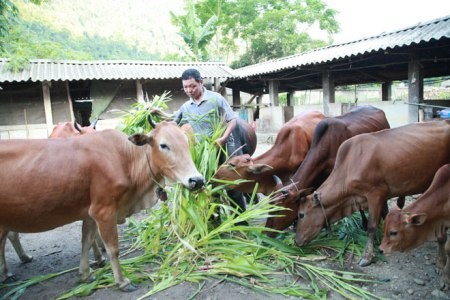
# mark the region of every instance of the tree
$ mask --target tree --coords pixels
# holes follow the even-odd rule
[[[172,22],[180,28],[180,32],[178,33],[183,39],[186,45],[183,49],[186,55],[195,61],[206,61],[209,59],[207,47],[215,33],[218,19],[216,15],[212,15],[204,22],[201,21],[196,12],[196,8],[190,0],[186,1],[186,6],[188,11],[185,16],[177,16],[171,12]]]
[[[18,11],[16,6],[9,0],[0,0],[0,51],[4,48],[4,44],[3,40],[8,34],[11,24],[15,19],[17,17]]]
[[[338,32],[339,26],[335,19],[336,11],[327,7],[322,0],[243,0],[239,1],[231,0],[198,0],[195,5],[199,17],[202,22],[214,14],[218,16],[218,27],[217,34],[222,35],[216,39],[220,42],[221,52],[236,53],[237,49],[243,48],[239,60],[234,63],[234,67],[242,66],[281,57],[290,55],[326,45],[328,41],[312,38],[307,30],[316,25],[320,30],[330,34]]]

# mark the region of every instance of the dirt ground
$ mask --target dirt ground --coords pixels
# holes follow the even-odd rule
[[[10,271],[20,280],[70,269],[74,270],[63,275],[28,288],[19,299],[42,300],[53,299],[77,285],[78,277],[77,267],[79,263],[81,243],[81,222],[76,222],[48,232],[33,234],[21,234],[21,240],[24,248],[28,254],[33,256],[33,262],[22,265],[8,241],[6,248],[6,258]],[[379,260],[367,267],[358,267],[358,257],[346,263],[346,270],[370,274],[376,276],[382,282],[366,284],[364,288],[381,298],[390,299],[450,299],[450,291],[440,291],[440,278],[436,271],[437,246],[435,242],[428,242],[412,252],[404,253],[398,253],[383,260]],[[194,295],[193,299],[215,300],[244,299],[248,300],[259,299],[295,299],[291,297],[272,294],[262,294],[241,286],[223,281],[209,280],[199,292],[199,284],[186,283],[170,288],[150,297],[150,299],[190,299]],[[145,294],[151,289],[151,283],[141,284],[136,291],[129,293],[124,293],[113,288],[99,290],[91,295],[80,299],[136,299]],[[342,269],[327,259],[318,263],[321,267]],[[331,293],[328,298],[332,299],[341,298]],[[0,300],[7,291],[4,289],[0,291]]]
[[[76,286],[78,278],[77,268],[80,256],[81,222],[76,222],[48,232],[21,235],[21,241],[28,254],[33,256],[33,262],[22,265],[8,241],[6,249],[6,258],[10,271],[19,279],[25,279],[40,275],[58,272],[75,268],[75,270],[27,289],[20,299],[41,300],[53,299]],[[399,253],[378,261],[367,267],[363,268],[358,266],[358,257],[346,264],[346,270],[374,275],[383,282],[380,283],[370,283],[363,287],[381,298],[390,299],[450,299],[450,291],[440,291],[439,276],[435,272],[437,248],[435,242],[428,242],[412,252],[406,253]],[[227,282],[221,282],[213,280],[207,282],[198,293],[199,284],[184,283],[161,292],[151,297],[151,299],[188,299],[195,295],[194,299],[216,300],[223,299],[295,299],[273,294],[262,294],[241,286]],[[136,299],[148,292],[151,288],[150,281],[147,285],[141,284],[136,291],[129,293],[124,293],[113,288],[102,289],[83,299]],[[320,267],[342,269],[341,267],[328,260],[317,262]],[[7,290],[0,290],[0,299],[2,299]],[[329,299],[342,298],[330,293]]]
[[[364,268],[359,267],[357,257],[346,265],[347,270],[374,275],[383,282],[375,284],[368,284],[364,287],[379,297],[389,299],[450,299],[450,291],[440,291],[440,282],[435,270],[435,261],[437,250],[435,243],[430,242],[409,253],[400,253],[386,258],[386,262],[380,260],[369,266]],[[80,253],[81,221],[44,233],[21,235],[21,241],[28,254],[33,256],[33,262],[26,264],[22,264],[8,242],[6,249],[6,258],[11,272],[19,279],[25,279],[35,276],[58,272],[78,267]],[[192,295],[197,294],[193,299],[217,300],[222,299],[295,299],[273,294],[262,294],[235,284],[211,280],[206,283],[197,295],[199,284],[184,283],[160,292],[149,299],[189,299]],[[76,286],[78,278],[77,270],[70,272],[27,289],[20,299],[28,299],[33,300],[40,299],[45,300],[52,299]],[[148,292],[152,286],[148,285],[140,285],[138,289],[131,293],[124,293],[112,288],[99,290],[84,299],[136,299]],[[322,267],[332,268],[336,266],[330,261],[326,260],[318,263]],[[6,292],[5,290],[0,290],[0,300]],[[334,298],[331,294],[330,299]]]

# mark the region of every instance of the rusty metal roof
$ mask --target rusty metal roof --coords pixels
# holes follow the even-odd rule
[[[389,32],[385,32],[378,35],[345,43],[337,44],[313,50],[308,52],[281,58],[241,68],[234,70],[237,77],[242,78],[272,73],[284,70],[317,64],[329,63],[338,60],[385,50],[403,47],[444,38],[450,38],[450,15],[444,17],[425,22],[422,22],[412,26]]]
[[[180,78],[183,71],[188,68],[192,67],[198,69],[203,77],[208,78],[220,78],[225,79],[234,77],[233,70],[223,63],[207,62],[166,62],[144,61],[121,61],[117,60],[95,61],[73,61],[32,59],[27,67],[22,71],[15,73],[8,71],[6,67],[8,59],[0,59],[0,82],[49,81],[101,80],[110,80],[155,79],[173,79]]]

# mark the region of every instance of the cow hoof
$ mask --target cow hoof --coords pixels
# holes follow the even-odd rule
[[[21,262],[25,264],[26,263],[28,263],[32,261],[33,260],[33,256],[25,255],[24,255],[20,257]]]
[[[364,258],[362,258],[359,263],[359,266],[364,267],[368,266],[368,264],[369,266],[371,262],[368,260]]]
[[[104,267],[106,265],[106,261],[105,257],[102,256],[102,258],[98,260],[96,260],[89,265],[92,267],[98,267],[96,268]]]
[[[449,288],[449,283],[444,280],[441,279],[440,284],[440,290],[445,291],[447,291]]]
[[[103,260],[96,262],[96,266],[100,268],[100,267],[104,267],[106,264],[106,259],[103,259]]]
[[[0,283],[5,284],[9,284],[17,282],[17,279],[12,274],[8,273],[6,278]]]
[[[89,283],[94,282],[96,278],[95,275],[91,274],[88,274],[88,276],[81,276],[80,278],[80,282],[83,283]]]
[[[122,283],[119,287],[120,290],[124,292],[132,292],[137,290],[137,287],[131,283],[127,280],[126,282]]]

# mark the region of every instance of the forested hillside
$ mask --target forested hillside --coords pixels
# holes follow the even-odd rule
[[[16,45],[14,49],[8,48],[9,52],[24,53],[31,57],[42,58],[50,57],[65,59],[144,59],[149,60],[182,59],[179,50],[181,39],[177,34],[177,29],[170,21],[170,11],[177,13],[183,8],[184,2],[180,0],[163,1],[149,0],[98,0],[94,1],[82,0],[73,1],[55,0],[47,0],[40,5],[36,5],[26,1],[13,1],[19,9],[21,22],[14,25],[13,37],[20,38],[26,36],[24,43]],[[32,43],[40,45],[27,54],[27,43]]]

